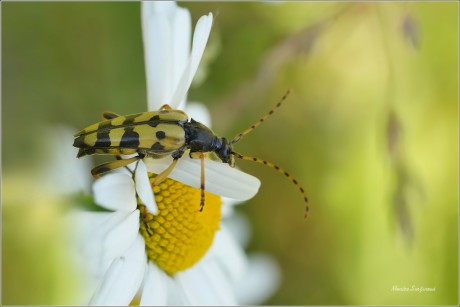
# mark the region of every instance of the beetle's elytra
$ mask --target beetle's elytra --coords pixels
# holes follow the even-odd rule
[[[204,207],[204,160],[206,153],[214,152],[221,161],[233,167],[235,163],[235,157],[239,159],[257,162],[268,166],[283,174],[296,185],[304,197],[304,201],[308,202],[306,193],[295,178],[283,169],[272,163],[255,157],[246,156],[233,151],[233,145],[256,128],[278,109],[289,93],[288,91],[276,106],[249,128],[238,135],[230,142],[224,137],[217,137],[213,131],[204,125],[192,119],[189,120],[187,114],[180,110],[175,110],[165,105],[158,111],[140,113],[126,116],[121,116],[107,112],[103,114],[104,121],[89,126],[74,135],[75,137],[73,146],[80,148],[77,157],[81,157],[86,155],[103,154],[118,156],[122,154],[137,154],[137,156],[127,159],[119,159],[97,166],[91,171],[94,177],[98,177],[104,173],[117,168],[125,166],[145,157],[160,158],[169,155],[173,158],[172,164],[155,178],[154,185],[158,184],[170,174],[177,162],[188,149],[191,158],[200,158],[202,163],[201,186],[201,195],[200,212]],[[306,216],[308,212],[308,206],[306,206]]]

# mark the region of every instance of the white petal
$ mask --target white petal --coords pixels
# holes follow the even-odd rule
[[[192,268],[182,272],[177,273],[174,277],[179,285],[185,293],[190,304],[195,305],[207,306],[208,305],[237,305],[236,298],[233,287],[229,279],[216,262],[211,260],[212,261],[201,261]]]
[[[68,140],[73,138],[73,133],[77,130],[64,125],[55,125],[36,133],[41,133],[45,134],[44,139],[46,143],[46,148],[49,149],[48,158],[45,162],[45,175],[42,179],[42,184],[44,183],[55,193],[64,194],[69,194],[83,191],[90,194],[90,188],[92,180],[90,175],[91,163],[90,159],[76,159],[78,149],[69,144]],[[61,148],[58,151],[54,148]]]
[[[235,199],[224,197],[222,199],[224,205],[226,206],[233,207],[241,204],[244,203],[240,201]]]
[[[169,277],[168,279],[167,277],[168,291],[168,297],[167,299],[168,305],[175,306],[191,305],[190,304],[190,303],[187,299],[185,292],[183,290],[177,283],[173,278]]]
[[[197,69],[202,57],[210,32],[212,24],[213,18],[212,13],[210,13],[206,16],[203,16],[199,19],[195,28],[194,34],[193,38],[192,49],[186,68],[183,73],[171,99],[170,103],[173,108],[183,109],[184,106],[181,104],[190,86]]]
[[[142,2],[142,18],[145,62],[146,68],[147,91],[148,97],[148,110],[157,110],[162,104],[171,104],[171,98],[186,68],[190,50],[191,24],[191,18],[188,10],[177,6],[174,2],[163,2]]]
[[[222,197],[223,206],[222,207],[222,217],[225,218],[230,217],[233,215],[235,210],[234,211],[235,206],[244,203],[241,201],[226,197]]]
[[[144,53],[146,72],[148,107],[149,110],[156,110],[170,99],[173,89],[172,60],[172,30],[167,15],[154,11],[151,15],[143,12],[142,17],[142,28],[144,48]],[[148,4],[143,2],[143,8]]]
[[[144,280],[144,284],[140,304],[142,306],[163,306],[167,305],[168,286],[167,283],[168,276],[154,264],[149,261],[146,275]]]
[[[185,111],[188,114],[189,118],[192,118],[208,127],[212,127],[211,117],[209,112],[205,105],[204,105],[200,103],[192,102],[194,103],[188,102]]]
[[[75,251],[71,253],[76,261],[76,262],[82,264],[81,265],[92,279],[97,279],[101,278],[104,272],[105,268],[101,265],[103,256],[102,249],[102,234],[107,233],[106,223],[114,213],[110,212],[94,212],[77,210],[71,213],[69,217],[69,225],[74,225],[70,230],[70,242]]]
[[[250,223],[246,215],[236,212],[234,212],[231,216],[227,217],[222,220],[223,228],[227,230],[231,235],[238,243],[242,247],[246,247],[250,240],[251,234],[251,230]]]
[[[138,234],[139,230],[139,210],[135,210],[127,216],[124,216],[122,220],[117,222],[111,230],[107,234],[104,240],[102,248],[106,259],[113,259],[119,256],[125,252],[132,245],[136,238]],[[121,214],[123,212],[118,212],[113,215]]]
[[[112,173],[107,175],[106,175],[96,181],[93,186],[93,190],[95,201],[98,204],[107,209],[116,211],[117,210],[127,212],[132,212],[137,206],[134,183],[132,179],[129,175],[125,174]]]
[[[277,263],[272,258],[265,254],[254,254],[249,256],[249,262],[248,271],[244,277],[237,285],[237,295],[240,304],[247,305],[253,305],[262,304],[276,292],[280,284],[281,275],[281,271]]]
[[[153,214],[158,214],[158,208],[154,198],[152,187],[151,187],[147,172],[147,168],[142,160],[139,160],[135,172],[135,178],[136,190],[139,197],[143,203],[147,208],[148,211]]]
[[[125,255],[118,258],[113,261],[106,273],[103,281],[98,288],[90,301],[90,305],[110,305],[114,306],[121,305],[128,305],[135,295],[141,284],[146,268],[146,263],[145,246],[143,238],[139,235],[138,235],[135,241]]]
[[[229,166],[223,163],[210,160],[205,160],[205,190],[214,194],[231,198],[243,201],[251,198],[257,193],[260,186],[260,182],[257,178]],[[200,175],[201,171],[199,159],[190,159],[187,153],[179,160],[169,177],[175,180],[179,181],[196,188],[200,188]],[[172,158],[166,158],[162,159],[145,159],[148,170],[158,174],[172,163]]]
[[[158,14],[169,15],[173,14],[176,9],[177,9],[177,5],[176,2],[172,1],[144,1],[141,3],[142,7],[141,6],[142,13],[142,17],[148,17],[155,13]]]
[[[100,276],[106,269],[113,259],[122,255],[132,244],[137,235],[139,227],[139,211],[137,210],[130,213],[120,211],[111,213],[105,212],[90,212],[82,213],[77,215],[76,223],[78,249],[82,259],[85,259],[86,265],[94,278],[100,278]]]
[[[190,12],[186,9],[178,7],[173,18],[172,23],[173,45],[173,51],[172,55],[173,59],[172,78],[173,85],[172,90],[176,89],[179,83],[183,73],[186,68],[188,59],[190,54],[190,44],[192,32],[191,31],[191,19]],[[183,99],[180,103],[182,106],[182,110],[185,105],[185,95]],[[169,98],[172,98],[173,92],[171,92]],[[169,100],[167,103],[171,103]]]
[[[214,241],[208,253],[202,260],[206,261],[209,259],[213,259],[219,263],[222,269],[227,275],[230,280],[235,283],[239,281],[247,270],[247,258],[242,248],[232,236],[223,224],[222,227],[216,234]]]

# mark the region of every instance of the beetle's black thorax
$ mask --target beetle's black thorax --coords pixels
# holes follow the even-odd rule
[[[231,147],[228,143],[226,138],[220,138],[215,135],[213,131],[204,125],[192,119],[188,122],[184,123],[185,137],[185,142],[186,148],[189,148],[191,153],[196,152],[215,152],[224,163],[228,163],[230,158],[231,151]]]
[[[204,125],[198,122],[191,118],[191,121],[184,124],[185,136],[185,143],[186,147],[190,149],[191,152],[209,152],[214,151],[219,145],[218,137],[213,133],[213,131]]]

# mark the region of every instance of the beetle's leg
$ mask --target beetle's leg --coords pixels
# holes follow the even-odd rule
[[[189,155],[191,159],[201,159],[203,155],[204,158],[204,153],[200,152],[190,152]]]
[[[162,105],[159,109],[160,110],[172,110],[172,107],[167,104]]]
[[[159,185],[163,180],[167,178],[176,165],[179,158],[180,159],[185,152],[186,146],[182,146],[182,147],[172,154],[173,160],[172,164],[167,168],[157,175],[153,183],[152,182],[152,187],[155,186]]]
[[[148,223],[150,219],[148,219],[147,213],[147,209],[145,205],[143,205],[142,208],[142,216],[145,228],[149,236],[152,236],[153,234],[149,224]]]
[[[120,116],[120,115],[117,114],[112,112],[104,112],[102,115],[103,119],[108,120],[113,119]]]
[[[134,172],[126,165],[124,166],[126,170],[130,173],[133,178],[134,178]],[[122,156],[120,155],[115,155],[115,159],[118,160],[123,160]],[[136,170],[137,168],[137,163],[135,168]],[[144,157],[140,157],[141,160]],[[139,161],[138,159],[137,162]]]
[[[204,207],[205,201],[205,169],[204,165],[205,157],[205,153],[200,153],[201,165],[200,185],[201,198],[200,203],[200,212],[202,212]]]
[[[95,179],[99,178],[101,174],[102,174],[115,169],[126,166],[142,158],[141,156],[137,156],[132,158],[127,159],[117,160],[105,163],[95,167],[91,171],[92,174]]]
[[[156,176],[154,181],[152,184],[152,186],[156,186],[160,184],[163,180],[167,178],[176,165],[178,161],[178,159],[173,159],[173,161],[169,167],[164,170],[159,174]]]
[[[200,213],[201,211],[202,213],[205,202],[205,173],[204,162],[206,155],[206,153],[200,152],[190,152],[189,155],[191,159],[200,159],[201,161],[201,165],[200,184],[201,199],[200,202]]]

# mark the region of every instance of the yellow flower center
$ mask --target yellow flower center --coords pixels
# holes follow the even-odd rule
[[[146,211],[144,206],[140,205],[141,216],[140,221],[140,232],[145,239],[148,258],[155,263],[167,273],[171,275],[191,267],[202,258],[211,245],[216,231],[219,229],[222,202],[220,197],[206,192],[204,209],[200,213],[200,190],[168,178],[159,185],[153,188],[155,198],[159,211],[155,216]],[[151,184],[156,176],[149,173]]]

